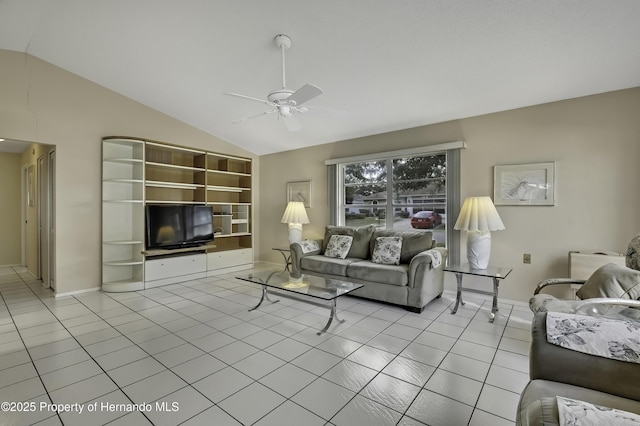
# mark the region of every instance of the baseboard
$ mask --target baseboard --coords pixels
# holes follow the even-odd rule
[[[54,295],[56,298],[70,296],[74,296],[74,295],[86,293],[96,291],[100,291],[102,287],[95,287],[93,288],[85,289],[73,291],[69,292],[61,293],[56,292]]]

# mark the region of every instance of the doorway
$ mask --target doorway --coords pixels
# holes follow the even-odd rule
[[[49,149],[39,156],[37,160],[38,192],[37,196],[38,204],[38,239],[38,266],[39,276],[45,288],[50,288],[55,291],[55,281],[53,272],[55,271],[55,162],[55,150]]]
[[[55,169],[55,146],[33,144],[29,150],[31,155],[22,157],[23,164],[27,163],[23,169],[23,221],[22,246],[23,264],[34,278],[42,280],[43,287],[55,290]],[[29,161],[30,157],[35,159]]]

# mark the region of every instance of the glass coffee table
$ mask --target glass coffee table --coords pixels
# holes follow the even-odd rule
[[[235,277],[238,279],[262,286],[262,295],[258,304],[248,311],[255,310],[266,300],[272,303],[276,303],[280,300],[271,300],[266,288],[276,289],[282,291],[289,292],[296,295],[309,296],[310,299],[294,297],[295,299],[318,306],[329,308],[331,310],[329,319],[324,328],[316,334],[320,335],[327,331],[331,324],[334,318],[341,323],[346,321],[338,318],[337,313],[337,298],[362,287],[364,285],[332,279],[326,279],[322,277],[303,274],[300,278],[292,278],[288,272],[284,271],[265,270]],[[288,297],[283,293],[279,293],[283,296]],[[319,301],[329,302],[328,304]]]

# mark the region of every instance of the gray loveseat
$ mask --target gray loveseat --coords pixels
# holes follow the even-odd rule
[[[444,276],[443,269],[447,256],[447,249],[436,247],[432,232],[423,232],[379,230],[372,226],[358,228],[327,226],[323,240],[315,240],[315,246],[307,241],[291,244],[292,277],[299,277],[303,274],[320,276],[364,284],[363,288],[353,291],[352,295],[403,306],[414,312],[421,312],[428,303],[442,294],[444,286]],[[402,237],[400,260],[398,265],[376,263],[371,260],[377,237]],[[343,259],[324,256],[325,251],[332,235],[350,235],[353,239],[347,257]],[[433,265],[439,261],[440,265]]]

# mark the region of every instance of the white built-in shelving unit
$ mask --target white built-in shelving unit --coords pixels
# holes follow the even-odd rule
[[[117,137],[103,139],[103,291],[132,291],[252,267],[253,260],[251,219],[252,213],[252,159],[204,151],[160,142]],[[205,247],[186,250],[146,251],[144,244],[144,212],[146,204],[206,204],[212,206],[215,239],[213,244]]]
[[[103,196],[102,213],[102,274],[103,290],[110,291],[140,290],[144,288],[144,257],[142,253],[144,244],[144,143],[138,140],[116,138],[103,140],[103,171],[102,192]]]

